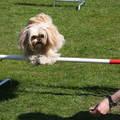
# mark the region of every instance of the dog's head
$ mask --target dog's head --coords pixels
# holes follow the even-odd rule
[[[58,32],[57,28],[53,24],[45,23],[41,22],[43,23],[37,24],[30,24],[22,30],[22,32],[20,33],[18,42],[20,47],[23,51],[38,51],[42,50],[42,51],[46,49],[46,48],[50,48],[54,51],[57,52],[62,46],[64,42],[64,37]]]

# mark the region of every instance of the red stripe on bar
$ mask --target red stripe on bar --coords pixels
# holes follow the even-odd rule
[[[120,60],[114,59],[110,59],[110,64],[120,64]]]

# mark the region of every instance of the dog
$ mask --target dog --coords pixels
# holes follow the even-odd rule
[[[30,18],[30,20],[26,27],[21,31],[18,37],[18,44],[20,48],[23,52],[23,56],[26,61],[30,61],[33,65],[39,65],[46,64],[50,65],[56,62],[57,59],[60,55],[61,54],[57,53],[62,47],[65,41],[64,36],[58,32],[58,31],[57,27],[53,24],[52,19],[50,16],[43,13],[42,13],[40,14],[39,14],[35,17]]]

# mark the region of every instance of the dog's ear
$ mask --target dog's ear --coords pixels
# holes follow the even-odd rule
[[[61,48],[64,43],[65,39],[64,41],[64,36],[59,33],[56,26],[52,25],[51,26],[47,28],[48,39],[48,43],[52,48],[53,50],[57,51]]]
[[[21,50],[26,50],[27,49],[28,41],[29,43],[28,39],[29,41],[28,29],[26,28],[24,28],[21,32],[18,37],[18,43],[20,47]]]
[[[32,17],[31,19],[30,17],[30,22],[31,24],[38,23],[40,22],[37,20],[37,17]]]
[[[43,13],[42,13],[40,14],[39,14],[35,17],[30,18],[30,22],[28,23],[34,24],[35,23],[40,24],[42,22],[51,23],[52,25],[52,18],[50,16]]]

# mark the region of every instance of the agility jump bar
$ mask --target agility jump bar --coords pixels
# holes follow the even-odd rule
[[[70,58],[64,57],[60,57],[56,60],[62,62],[74,62],[89,63],[96,63],[111,64],[120,64],[120,59],[93,59],[89,58],[91,59],[87,58]],[[0,60],[5,59],[22,60],[24,60],[23,56],[15,55],[0,55]]]

